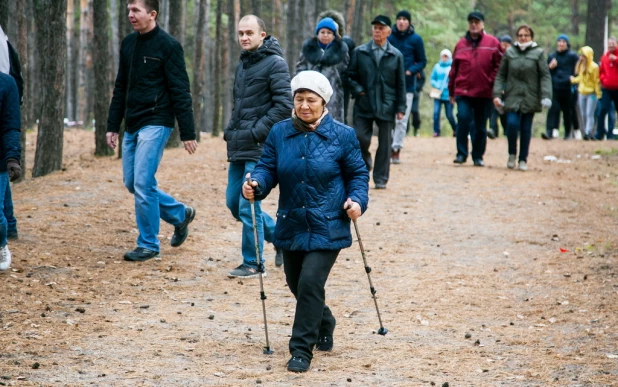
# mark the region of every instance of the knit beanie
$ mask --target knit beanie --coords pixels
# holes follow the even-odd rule
[[[327,78],[319,72],[310,70],[308,71],[302,71],[291,80],[291,86],[292,94],[295,95],[296,91],[303,89],[309,90],[317,94],[327,103],[329,102],[333,92],[332,86]]]
[[[450,50],[446,49],[445,49],[440,52],[440,56],[441,58],[444,54],[445,55],[450,59],[452,59],[452,54]]]
[[[315,30],[315,34],[318,35],[320,29],[324,28],[328,29],[332,31],[334,35],[337,35],[338,27],[338,26],[332,18],[328,17],[326,17],[319,21],[317,25]]]
[[[570,44],[569,37],[565,34],[560,34],[557,38],[556,40],[559,41],[557,40],[562,40],[566,41],[567,44]]]
[[[406,18],[411,24],[411,14],[409,11],[405,10],[402,10],[398,12],[396,16],[396,19],[400,19],[398,18],[403,17]]]
[[[501,36],[499,40],[501,42],[505,42],[511,44],[513,44],[513,41],[510,35],[506,34],[502,36]]]

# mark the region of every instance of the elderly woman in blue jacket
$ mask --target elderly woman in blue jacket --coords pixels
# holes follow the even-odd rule
[[[243,196],[248,199],[263,200],[277,184],[280,191],[274,245],[283,250],[284,269],[287,283],[297,301],[296,310],[289,349],[292,356],[287,366],[289,371],[304,372],[308,370],[313,356],[313,348],[323,351],[330,351],[333,347],[333,334],[336,321],[325,302],[325,283],[341,249],[351,246],[350,219],[355,220],[367,210],[369,175],[361,155],[360,146],[353,129],[333,119],[325,107],[333,92],[328,79],[318,71],[302,71],[291,82],[294,106],[291,118],[274,125],[267,138],[262,156],[251,176],[251,182],[243,185]]]

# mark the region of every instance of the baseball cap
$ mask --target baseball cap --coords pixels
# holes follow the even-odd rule
[[[392,23],[391,24],[391,19],[387,16],[383,15],[379,15],[375,17],[371,23],[372,25],[375,24],[382,24],[382,25],[390,27]]]
[[[472,19],[476,19],[482,21],[484,21],[484,16],[481,12],[477,11],[473,11],[468,14],[467,20],[469,21]]]

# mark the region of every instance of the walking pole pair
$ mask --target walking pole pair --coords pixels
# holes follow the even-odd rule
[[[377,333],[384,336],[388,333],[388,329],[383,326],[380,313],[378,306],[377,300],[375,295],[376,291],[372,283],[370,274],[371,270],[367,263],[366,256],[357,224],[356,220],[353,220],[353,222],[357,237],[365,268],[366,273],[369,281],[370,289],[375,305],[380,326]]]
[[[269,344],[268,330],[265,301],[267,297],[266,296],[264,291],[263,280],[264,266],[261,259],[258,236],[257,225],[255,211],[255,203],[254,199],[250,199],[250,203],[252,218],[254,235],[256,255],[257,263],[257,270],[259,278],[260,288],[260,296],[262,304],[265,332],[266,345],[264,349],[263,353],[269,355],[274,353]],[[251,186],[251,179],[248,173],[246,177],[246,182]]]

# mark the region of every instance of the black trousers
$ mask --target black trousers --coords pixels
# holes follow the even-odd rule
[[[392,137],[392,132],[395,125],[395,116],[392,121],[385,121],[377,119],[371,119],[359,117],[354,114],[354,126],[360,145],[362,155],[368,170],[371,171],[373,165],[373,180],[375,184],[386,184],[389,178]],[[373,125],[374,121],[378,127],[378,146],[375,158],[375,165],[372,161],[372,158],[369,149],[373,132]]]
[[[572,94],[570,89],[564,90],[557,90],[553,89],[553,98],[552,105],[548,112],[546,124],[546,133],[551,139],[552,135],[553,129],[559,129],[560,113],[562,112],[564,123],[565,133],[564,138],[571,138],[572,120],[574,113],[574,106],[572,100]]]
[[[290,251],[284,250],[283,254],[285,275],[287,284],[297,301],[292,334],[289,344],[289,350],[292,356],[297,356],[309,360],[313,357],[312,351],[319,337],[333,334],[336,324],[336,320],[325,302],[325,283],[340,251],[341,250],[324,250],[307,252],[301,251]]]

